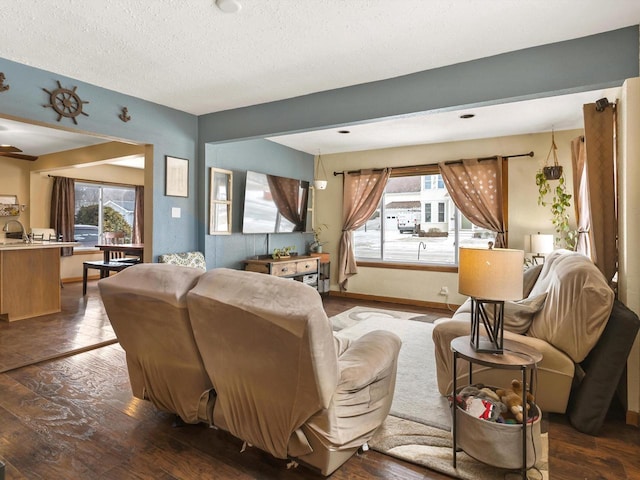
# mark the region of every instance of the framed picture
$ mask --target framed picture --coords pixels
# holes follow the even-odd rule
[[[231,234],[232,204],[232,181],[233,175],[232,171],[215,168],[211,168],[210,179],[210,224],[209,231],[210,235],[218,235]]]
[[[166,156],[166,172],[165,195],[169,196],[188,197],[189,193],[189,160],[170,156]]]

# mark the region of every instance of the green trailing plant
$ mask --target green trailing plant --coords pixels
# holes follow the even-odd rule
[[[577,237],[577,231],[571,228],[569,222],[569,210],[571,206],[571,201],[572,195],[567,193],[566,184],[564,173],[558,178],[558,185],[553,187],[541,169],[536,174],[536,183],[539,192],[538,201],[538,205],[545,206],[550,206],[552,215],[552,223],[554,226],[556,234],[555,241],[556,246],[571,250],[575,249]],[[551,202],[546,200],[548,194],[552,194]]]

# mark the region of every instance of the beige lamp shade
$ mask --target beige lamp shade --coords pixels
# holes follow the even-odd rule
[[[554,236],[551,234],[541,234],[539,233],[530,235],[530,251],[539,255],[544,254],[551,253],[554,249]]]
[[[523,273],[524,251],[512,249],[485,249],[460,247],[459,252],[458,290],[460,294],[467,295],[478,299],[499,301],[508,300],[519,300],[523,298]]]

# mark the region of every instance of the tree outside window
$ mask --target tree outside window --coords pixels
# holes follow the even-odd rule
[[[130,243],[135,209],[135,189],[131,187],[76,182],[75,191],[75,222],[74,235],[75,241],[80,242],[83,247],[93,247],[100,242],[103,233],[121,231],[125,232],[125,241]]]

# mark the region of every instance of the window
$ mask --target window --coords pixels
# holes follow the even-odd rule
[[[443,202],[439,202],[438,205],[438,222],[442,223],[445,222],[445,203]]]
[[[444,184],[444,180],[440,174],[434,174],[428,175],[423,176],[424,184],[424,188],[428,190],[431,189],[443,189],[445,188]]]
[[[131,239],[135,208],[135,187],[108,185],[93,183],[75,182],[75,215],[74,240],[81,243],[83,247],[93,247],[100,242],[103,232],[123,231],[125,235],[125,242],[129,243]]]
[[[384,222],[370,220],[362,227],[354,232],[354,246],[357,259],[363,261],[378,261],[394,263],[414,263],[426,265],[457,265],[458,258],[457,245],[466,246],[486,246],[488,241],[495,241],[495,233],[474,225],[459,212],[446,190],[442,177],[437,171],[437,167],[432,167],[422,175],[392,176],[387,184],[381,202],[371,219],[384,219]]]

